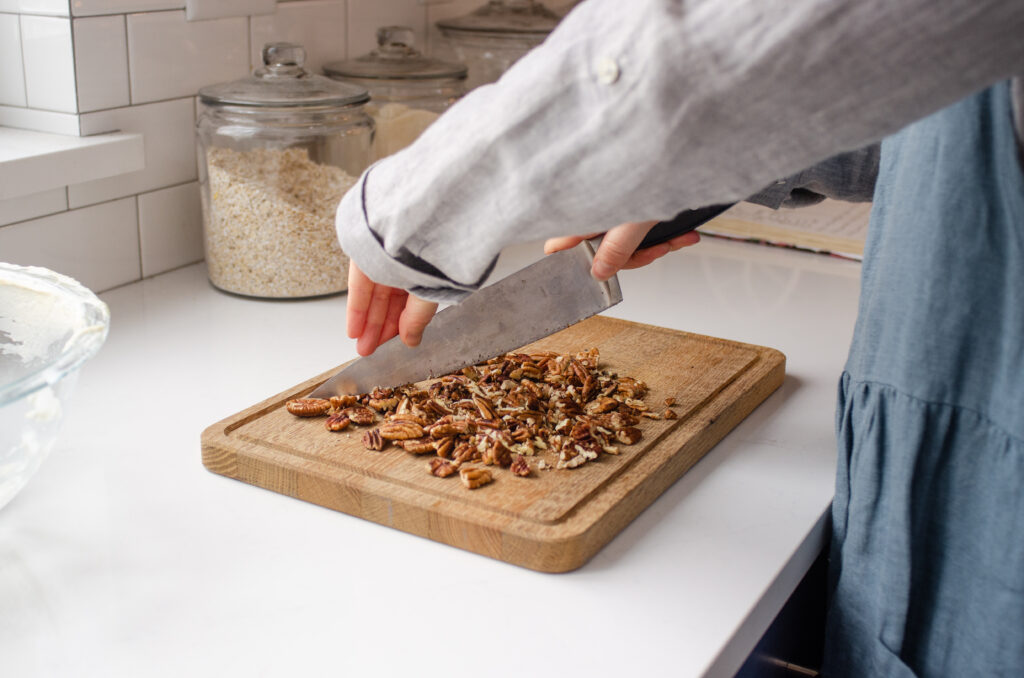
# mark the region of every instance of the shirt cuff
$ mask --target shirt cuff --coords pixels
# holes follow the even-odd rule
[[[386,243],[372,228],[366,203],[366,182],[375,164],[368,168],[341,200],[336,213],[336,230],[342,250],[370,279],[377,283],[407,290],[418,297],[442,303],[458,303],[475,290],[475,287],[461,285],[445,277],[442,272],[407,250],[390,253]]]

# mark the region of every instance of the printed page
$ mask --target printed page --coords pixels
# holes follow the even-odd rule
[[[776,210],[745,202],[738,204],[717,218],[700,228],[700,232],[728,237],[761,241],[768,244],[802,248],[857,259],[862,258],[871,207],[870,203],[850,203],[832,200],[826,200],[816,205],[795,209],[784,208]]]

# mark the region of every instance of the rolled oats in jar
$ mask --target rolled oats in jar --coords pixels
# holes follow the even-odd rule
[[[263,66],[248,78],[203,88],[199,93],[202,109],[197,122],[197,141],[207,267],[211,284],[222,290],[251,297],[296,298],[333,294],[347,290],[348,260],[338,244],[333,217],[341,198],[371,161],[374,124],[363,108],[369,97],[365,89],[308,73],[302,66],[305,54],[300,46],[275,42],[263,48]]]

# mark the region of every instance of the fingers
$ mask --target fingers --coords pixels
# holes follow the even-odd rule
[[[700,241],[700,234],[695,231],[691,231],[659,245],[636,251],[626,264],[621,267],[624,269],[629,269],[638,268],[649,264],[668,253],[675,251],[684,247],[694,245]]]
[[[362,333],[358,336],[356,348],[358,353],[362,356],[370,355],[381,342],[381,334],[388,312],[393,288],[383,285],[375,285],[371,294],[369,305],[365,314],[365,322]]]
[[[595,255],[591,273],[595,279],[603,281],[612,277],[615,273],[626,265],[647,233],[657,222],[653,221],[628,222],[612,228],[605,235]]]
[[[584,236],[575,235],[551,238],[545,241],[544,248],[544,254],[550,254],[574,247],[584,240],[593,237],[598,234],[593,234]]]
[[[388,308],[383,326],[378,339],[378,345],[382,344],[398,334],[400,318],[407,301],[409,297],[408,293],[403,290],[391,288],[391,296],[388,304]]]
[[[399,333],[404,343],[411,347],[419,345],[425,328],[435,314],[438,304],[420,299],[413,295],[409,295],[399,321]]]
[[[347,306],[346,317],[347,334],[349,338],[357,338],[362,335],[365,325],[367,312],[375,284],[356,266],[355,262],[350,262],[348,277]]]

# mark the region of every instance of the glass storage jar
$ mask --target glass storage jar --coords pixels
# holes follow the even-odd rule
[[[467,64],[469,71],[467,88],[471,89],[480,85],[496,81],[512,64],[534,47],[540,44],[555,27],[561,18],[536,0],[490,0],[486,4],[466,15],[436,22],[436,26],[447,40],[459,61]]]
[[[263,66],[250,77],[199,89],[201,109],[197,122],[197,147],[206,258],[211,284],[224,291],[261,298],[300,298],[338,293],[347,289],[348,259],[341,250],[334,227],[334,214],[340,199],[370,162],[374,126],[364,107],[370,96],[365,89],[307,72],[303,67],[305,52],[298,44],[270,43],[262,49]]]
[[[367,111],[375,121],[374,159],[385,157],[407,146],[441,114],[464,94],[467,71],[466,65],[426,57],[414,47],[415,36],[411,28],[400,26],[388,26],[377,29],[378,48],[369,53],[354,59],[330,63],[324,66],[324,72],[330,78],[366,88],[371,96]]]

